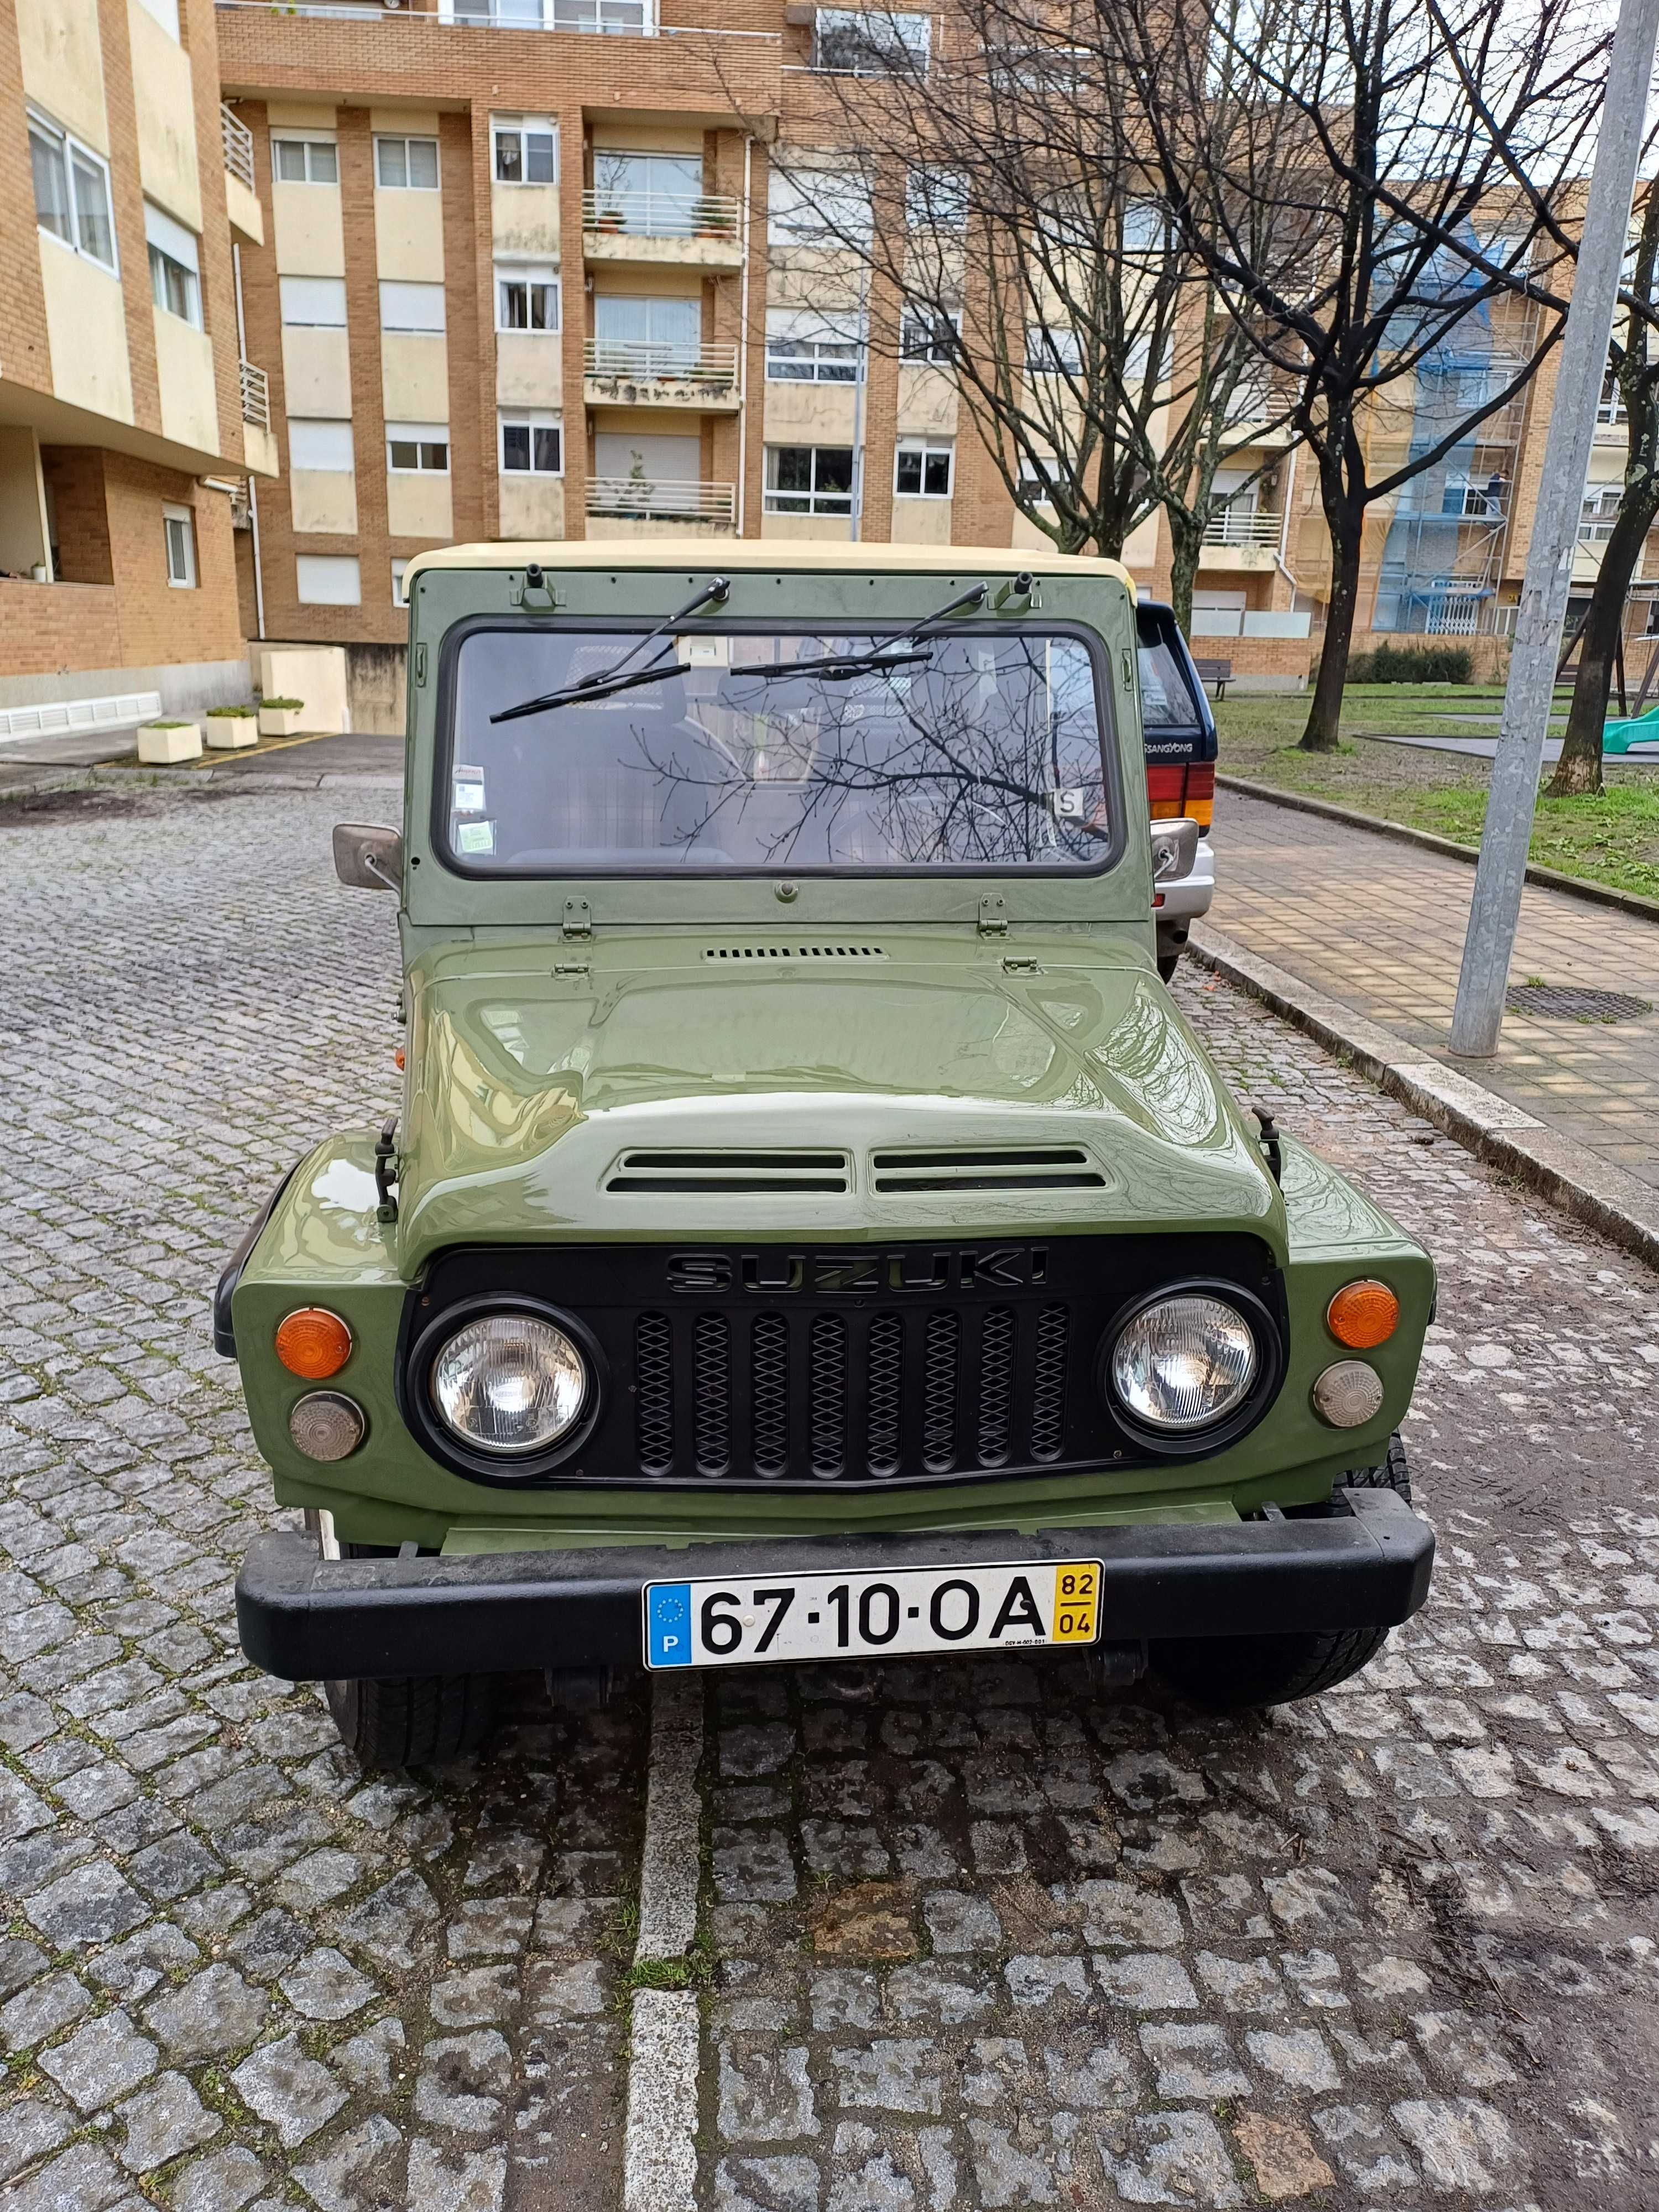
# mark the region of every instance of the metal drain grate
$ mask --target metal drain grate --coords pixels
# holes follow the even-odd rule
[[[1530,982],[1507,989],[1506,1004],[1510,1012],[1526,1017],[1603,1024],[1612,1024],[1650,1014],[1654,1010],[1651,1002],[1632,995],[1575,986],[1558,986]]]

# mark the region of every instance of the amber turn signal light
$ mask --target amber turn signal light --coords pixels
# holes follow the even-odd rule
[[[1327,1312],[1327,1327],[1338,1343],[1354,1350],[1372,1349],[1389,1340],[1398,1324],[1401,1311],[1398,1297],[1386,1284],[1369,1278],[1349,1284],[1334,1294]]]
[[[351,1332],[343,1319],[323,1308],[302,1308],[289,1314],[277,1327],[275,1340],[276,1353],[285,1368],[301,1378],[313,1381],[325,1380],[338,1373],[349,1360],[354,1345]]]

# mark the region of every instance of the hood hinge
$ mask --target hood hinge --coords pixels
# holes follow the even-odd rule
[[[568,939],[590,939],[592,934],[591,906],[586,898],[568,898],[565,901],[562,935]]]
[[[979,901],[977,929],[981,937],[1005,937],[1008,932],[1008,919],[1006,898],[1001,894],[988,893],[981,895]]]

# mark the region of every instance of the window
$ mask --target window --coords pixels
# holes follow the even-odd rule
[[[85,258],[113,272],[118,267],[112,215],[108,167],[103,157],[89,150],[43,116],[29,112],[28,131],[38,225]]]
[[[899,495],[947,499],[952,493],[953,443],[916,441],[902,441],[896,453],[895,491]]]
[[[556,477],[562,474],[562,427],[559,416],[541,411],[517,412],[500,416],[500,469],[504,473],[526,473]]]
[[[550,265],[496,262],[495,266],[496,290],[496,326],[499,331],[555,333],[561,329],[561,289],[559,275]]]
[[[612,228],[614,217],[620,215],[624,230],[658,235],[688,235],[695,234],[711,205],[705,194],[704,166],[702,155],[664,155],[595,149],[593,198],[595,218],[604,228]]]
[[[382,189],[437,190],[439,185],[438,145],[435,138],[419,137],[375,137],[376,183]]]
[[[283,137],[272,139],[273,168],[276,182],[335,185],[338,183],[337,142],[331,137]]]
[[[823,70],[863,76],[913,73],[925,76],[928,64],[931,19],[926,14],[896,12],[883,6],[867,10],[819,8],[817,11],[812,67]]]
[[[960,314],[911,309],[901,314],[901,359],[947,366],[954,357],[960,332]]]
[[[1610,539],[1621,501],[1623,488],[1619,481],[1587,488],[1577,535],[1580,544],[1604,545]]]
[[[1082,346],[1079,334],[1072,327],[1035,325],[1027,326],[1025,336],[1025,366],[1029,375],[1054,374],[1079,375],[1082,368]]]
[[[379,285],[380,320],[382,331],[428,335],[443,333],[445,327],[445,288],[441,283],[381,281]]]
[[[198,581],[193,513],[189,507],[164,503],[162,510],[167,580],[170,588],[195,588]]]
[[[496,117],[493,118],[494,175],[497,183],[547,185],[558,182],[557,131],[550,121],[538,118]]]
[[[767,447],[765,507],[770,513],[848,516],[852,515],[855,454],[853,448],[787,446]]]
[[[356,556],[301,555],[296,556],[296,597],[301,604],[355,605],[361,604],[360,562]]]
[[[766,375],[769,380],[851,384],[863,376],[864,331],[862,319],[855,313],[841,313],[807,309],[769,309],[766,317]]]
[[[833,247],[839,243],[866,243],[873,234],[870,191],[859,172],[817,167],[793,170],[773,167],[769,195],[769,242],[774,246],[811,246]]]
[[[179,28],[178,0],[141,0],[147,10],[176,43],[179,40]]]
[[[959,232],[966,227],[968,207],[968,179],[963,171],[933,167],[916,167],[908,171],[906,181],[906,225],[912,230]]]
[[[144,215],[152,295],[155,305],[199,329],[202,324],[198,240],[194,234],[147,202]]]
[[[1061,472],[1060,464],[1054,457],[1021,454],[1017,482],[1018,498],[1024,503],[1033,505],[1052,505],[1054,483]]]
[[[395,472],[449,472],[448,425],[387,423],[386,428],[388,467]]]
[[[282,322],[287,327],[346,328],[346,289],[343,279],[284,276],[278,279]]]
[[[702,354],[702,307],[700,299],[664,295],[600,295],[593,300],[594,372],[599,374],[687,374],[694,372]]]
[[[349,421],[290,418],[288,424],[289,465],[292,470],[351,473],[355,465],[353,431]]]
[[[402,608],[408,606],[406,574],[409,563],[406,558],[394,558],[391,562],[392,605],[396,607]]]

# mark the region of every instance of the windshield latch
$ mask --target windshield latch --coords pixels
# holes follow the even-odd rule
[[[396,1142],[398,1116],[392,1115],[383,1123],[374,1152],[374,1176],[377,1197],[376,1218],[381,1224],[394,1224],[398,1218],[398,1202],[392,1188],[399,1181],[399,1164]]]
[[[1006,897],[1000,894],[987,893],[980,896],[978,910],[978,933],[982,937],[1006,937],[1008,933],[1008,918]]]
[[[591,908],[586,898],[568,898],[565,901],[562,933],[566,939],[591,939],[592,933]]]

